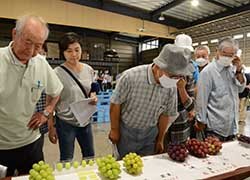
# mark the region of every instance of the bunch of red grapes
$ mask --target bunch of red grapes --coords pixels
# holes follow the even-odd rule
[[[209,136],[209,138],[208,136],[205,140],[206,145],[207,143],[208,149],[208,154],[211,155],[215,155],[219,153],[221,148],[222,148],[222,142],[220,142],[220,140],[218,138]]]
[[[197,157],[201,158],[205,158],[208,153],[208,147],[206,143],[198,140],[196,139],[191,139],[187,141],[186,144],[186,148],[188,149],[189,153]]]
[[[186,157],[187,157],[188,153],[188,152],[184,144],[169,144],[167,148],[167,152],[171,159],[172,159],[179,162],[184,162]]]

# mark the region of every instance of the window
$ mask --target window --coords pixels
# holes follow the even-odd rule
[[[142,51],[149,50],[150,49],[154,49],[159,47],[159,40],[157,39],[158,40],[153,40],[142,43]]]
[[[243,34],[236,34],[238,35],[234,35],[233,38],[235,39],[239,39],[243,38]]]
[[[209,42],[212,43],[218,43],[218,39],[213,39]]]
[[[208,44],[208,41],[203,41],[202,40],[201,45],[205,45]]]

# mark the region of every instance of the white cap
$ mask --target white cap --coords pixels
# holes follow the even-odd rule
[[[192,38],[189,36],[185,34],[179,34],[181,35],[177,35],[175,41],[175,45],[179,47],[187,48],[191,51],[192,51],[193,53],[194,49],[192,46]]]

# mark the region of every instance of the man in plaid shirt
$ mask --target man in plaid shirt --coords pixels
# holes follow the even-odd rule
[[[112,95],[110,109],[111,129],[109,135],[110,140],[115,144],[117,144],[118,151],[121,158],[130,152],[135,152],[140,155],[151,155],[157,153],[162,153],[164,149],[164,139],[165,133],[171,122],[177,114],[177,94],[176,83],[184,76],[191,74],[194,70],[194,68],[190,61],[191,57],[191,51],[186,48],[177,47],[176,45],[168,44],[163,47],[163,48],[158,57],[154,59],[152,64],[143,65],[132,68],[124,72],[120,78]]]

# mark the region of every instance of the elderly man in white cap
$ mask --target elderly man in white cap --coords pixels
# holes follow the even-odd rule
[[[111,98],[110,112],[111,126],[109,137],[112,142],[117,145],[119,154],[121,158],[130,152],[135,152],[143,156],[158,153],[162,153],[164,149],[164,145],[163,143],[166,130],[170,123],[170,117],[177,116],[177,99],[176,84],[182,77],[192,73],[193,67],[190,62],[191,52],[189,49],[179,47],[169,44],[164,46],[158,57],[153,60],[154,63],[135,67],[125,71],[119,80],[115,90]]]
[[[188,48],[191,52],[194,52],[194,48],[192,46],[192,38],[188,35],[184,34],[180,34],[176,36],[175,43],[176,46],[184,48]],[[197,83],[199,76],[199,70],[198,66],[196,62],[192,60],[193,65],[195,69],[193,73],[194,80],[195,84]]]

